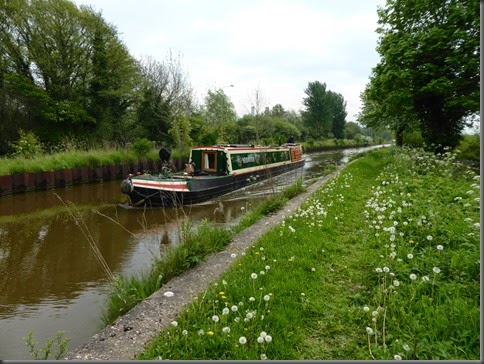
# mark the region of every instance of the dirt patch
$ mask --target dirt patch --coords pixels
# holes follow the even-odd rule
[[[277,225],[283,218],[295,210],[315,191],[340,171],[337,171],[319,180],[308,188],[306,192],[290,200],[283,209],[262,219],[236,236],[229,244],[226,250],[209,256],[201,263],[169,281],[156,292],[140,303],[130,311],[116,320],[113,324],[93,336],[90,341],[68,354],[65,359],[78,360],[129,360],[142,351],[145,346],[157,336],[162,329],[168,327],[179,315],[186,304],[192,301],[194,297],[202,294],[212,283],[216,282],[233,262],[232,253],[241,254],[257,242],[261,236]]]

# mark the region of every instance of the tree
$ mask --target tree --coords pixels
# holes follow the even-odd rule
[[[303,100],[303,104],[306,109],[302,113],[304,123],[308,128],[315,139],[329,136],[332,127],[331,122],[331,115],[330,106],[328,102],[327,95],[326,84],[318,81],[309,83],[305,91],[307,96]]]
[[[217,136],[217,143],[227,143],[232,142],[233,133],[231,132],[234,128],[236,117],[235,107],[223,90],[223,88],[220,88],[213,91],[209,89],[204,101],[205,115],[206,125],[209,126],[209,130],[214,132]]]
[[[318,81],[309,83],[305,92],[307,96],[303,99],[303,103],[306,108],[302,113],[304,123],[316,139],[324,137],[327,138],[333,137],[340,139],[344,139],[344,126],[346,122],[346,103],[342,95],[327,89],[326,84]]]
[[[345,128],[347,112],[346,111],[346,102],[341,94],[329,91],[330,106],[332,115],[332,133],[335,139],[344,139],[345,135]]]
[[[361,120],[377,125],[390,126],[399,135],[417,124],[427,145],[437,146],[436,151],[441,151],[445,146],[456,147],[464,127],[468,126],[479,111],[479,56],[480,52],[479,35],[479,4],[474,0],[388,0],[386,7],[378,9],[380,38],[377,49],[381,56],[381,61],[374,69],[364,94],[365,105]]]
[[[262,137],[266,137],[272,134],[272,127],[266,122],[269,115],[266,111],[268,108],[267,103],[267,99],[260,87],[256,87],[253,91],[249,97],[249,101],[251,106],[251,114],[250,112],[252,122],[251,124],[255,133],[255,143],[260,145]]]
[[[168,131],[172,126],[173,121],[179,116],[189,113],[192,108],[192,88],[187,78],[182,69],[180,57],[176,58],[170,53],[163,62],[158,61],[151,58],[145,58],[140,63],[142,72],[144,79],[141,85],[141,98],[137,113],[138,117],[138,122],[144,127],[147,132],[147,137],[153,140],[160,140],[169,141]]]
[[[105,23],[100,15],[84,5],[79,8],[72,2],[65,0],[12,0],[0,2],[0,44],[4,54],[3,82],[0,86],[8,107],[16,117],[10,117],[3,121],[17,130],[21,126],[28,130],[34,130],[44,141],[55,143],[68,134],[81,138],[97,133],[104,137],[113,130],[119,134],[121,123],[133,101],[133,91],[137,75],[136,63],[125,47],[119,40],[115,28]]]

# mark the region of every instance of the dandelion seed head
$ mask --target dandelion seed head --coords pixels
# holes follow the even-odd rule
[[[413,280],[417,279],[417,278],[416,274],[413,274],[413,273],[409,275],[410,279]]]
[[[378,267],[374,270],[378,273],[382,273],[382,269]]]
[[[217,315],[213,315],[212,318],[212,319],[214,322],[218,322],[219,321],[219,317]]]
[[[235,312],[238,310],[238,306],[236,305],[232,305],[231,308],[232,311]]]
[[[264,339],[267,343],[270,343],[272,341],[272,337],[270,335],[266,335]]]
[[[378,315],[378,311],[374,310],[376,311],[372,311],[372,316],[375,317]]]
[[[440,271],[441,271],[439,267],[433,267],[433,272],[436,274],[440,273]]]
[[[182,334],[186,336],[187,334],[188,336],[188,331],[186,330],[184,330],[183,329]]]
[[[407,258],[409,259],[413,259],[414,255],[413,257],[413,254],[409,253],[408,255],[407,253]]]
[[[266,360],[267,358],[266,354],[262,353],[260,357],[262,361],[263,360]]]
[[[373,329],[370,327],[366,327],[366,331],[368,335],[373,335]]]
[[[261,344],[262,343],[264,342],[264,338],[263,338],[259,336],[257,339],[257,342]]]
[[[442,250],[445,248],[441,245],[438,245],[436,246],[437,250]]]
[[[370,310],[371,309],[367,306],[364,306],[363,309],[365,312],[369,312]]]
[[[245,345],[247,342],[247,340],[245,336],[241,336],[239,339],[239,343],[242,345]]]
[[[391,270],[389,268],[385,266],[384,268],[383,266],[383,270],[386,274],[387,273]]]
[[[255,300],[255,298],[254,297],[250,297],[249,300],[249,301],[254,302]]]
[[[268,295],[264,295],[263,299],[265,300],[263,301],[267,301],[266,302],[270,300],[270,296]]]
[[[225,315],[229,314],[230,311],[229,308],[225,307],[222,311],[222,314]]]
[[[396,354],[394,356],[395,361],[396,360],[402,360],[402,357],[400,355]]]
[[[393,283],[394,287],[398,287],[400,284],[401,283],[397,280],[394,280]]]
[[[252,273],[251,275],[251,279],[255,279],[254,280],[258,278],[256,277],[258,277],[256,273]]]
[[[434,238],[430,235],[428,235],[427,238],[428,241],[432,241],[433,239]]]
[[[222,331],[224,333],[230,333],[231,330],[230,327],[227,326],[223,328]]]

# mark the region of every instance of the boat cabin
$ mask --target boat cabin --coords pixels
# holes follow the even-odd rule
[[[190,161],[193,167],[195,175],[213,174],[220,175],[224,175],[228,173],[227,164],[227,160],[226,153],[224,149],[211,148],[199,148],[197,149],[192,149],[190,157]]]

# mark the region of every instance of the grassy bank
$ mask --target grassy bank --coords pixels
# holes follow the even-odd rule
[[[243,217],[236,226],[229,229],[220,227],[212,227],[208,220],[203,220],[196,229],[187,220],[180,226],[180,236],[178,245],[167,250],[164,255],[155,258],[148,272],[139,276],[123,277],[117,276],[107,301],[106,308],[101,319],[103,327],[113,322],[118,316],[122,315],[156,291],[165,283],[203,260],[205,256],[223,250],[231,240],[233,236],[263,217],[282,208],[287,201],[304,190],[301,178],[281,193],[272,195],[256,206]]]
[[[283,223],[266,234],[245,255],[233,256],[234,264],[217,283],[202,295],[194,298],[188,309],[136,359],[285,359],[306,360],[431,359],[480,359],[479,284],[480,276],[479,233],[479,178],[456,163],[452,154],[436,157],[419,151],[393,148],[373,152],[350,165],[336,178],[329,182],[296,211],[288,211]]]

